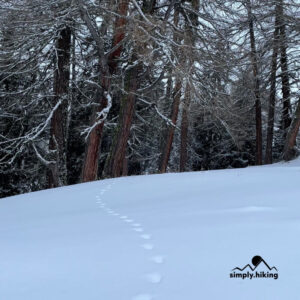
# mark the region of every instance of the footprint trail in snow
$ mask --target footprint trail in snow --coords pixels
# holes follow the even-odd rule
[[[156,246],[151,242],[152,238],[151,234],[144,233],[144,229],[140,223],[137,223],[126,215],[123,215],[110,208],[107,204],[102,201],[102,196],[113,187],[109,183],[106,187],[100,190],[100,195],[96,195],[96,202],[99,206],[99,208],[108,214],[113,217],[118,217],[120,221],[122,221],[130,226],[132,230],[140,234],[139,238],[148,243],[141,244],[141,246],[148,254],[149,250],[152,254],[152,251]],[[158,272],[156,271],[151,273],[144,275],[144,277],[148,283],[153,284],[157,284],[161,283],[163,276]],[[133,300],[150,300],[155,299],[153,295],[146,293],[140,293],[130,299]],[[149,260],[157,265],[164,264],[164,257],[160,255],[154,255],[149,258]]]

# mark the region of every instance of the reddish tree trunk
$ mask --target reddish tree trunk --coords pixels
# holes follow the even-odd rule
[[[139,67],[134,67],[130,72],[128,80],[128,94],[121,101],[121,106],[119,115],[119,119],[118,128],[116,133],[115,142],[112,147],[111,154],[108,163],[108,169],[105,175],[112,177],[117,177],[121,176],[123,172],[122,173],[127,148],[127,144],[129,139],[131,126],[134,114],[135,108],[135,102],[136,98],[135,94],[137,89],[138,79],[137,77],[139,73]]]
[[[123,48],[121,43],[125,36],[125,32],[126,18],[122,17],[127,15],[129,0],[123,0],[119,2],[118,13],[119,17],[116,18],[115,24],[114,35],[112,43],[112,49],[114,49],[110,54],[107,63],[109,70],[110,74],[106,74],[106,70],[101,70],[100,74],[102,75],[102,85],[101,83],[102,90],[100,93],[101,95],[97,102],[100,104],[98,108],[93,111],[91,120],[93,125],[97,120],[97,113],[107,107],[107,100],[104,95],[104,91],[108,91],[110,87],[110,77],[116,72],[118,60],[121,54]],[[90,134],[86,148],[86,153],[83,166],[82,175],[82,182],[92,181],[97,178],[99,157],[103,130],[104,122],[103,122],[94,128]]]
[[[297,150],[295,148],[297,135],[298,135],[300,124],[300,99],[299,99],[295,113],[294,117],[289,129],[286,140],[284,149],[283,158],[283,159],[288,161],[289,160],[293,159],[297,154]]]
[[[118,125],[112,145],[109,157],[107,159],[104,172],[105,176],[112,177],[116,177],[123,176],[127,175],[128,169],[128,161],[126,158],[127,146],[130,135],[130,131],[134,115],[135,109],[135,104],[136,98],[135,94],[137,90],[138,84],[138,76],[141,70],[141,66],[139,65],[128,72],[128,76],[127,80],[128,84],[126,89],[129,94],[121,99],[121,106],[120,108]],[[156,1],[150,0],[152,1],[143,1],[143,11],[146,13],[153,13],[153,11]],[[133,62],[137,62],[137,57],[133,57]],[[119,40],[120,36],[115,38]]]
[[[71,31],[69,27],[67,27],[60,31],[60,35],[56,43],[57,59],[56,69],[54,73],[54,91],[53,108],[60,101],[62,102],[55,111],[51,120],[50,129],[49,151],[55,151],[55,164],[51,164],[48,173],[48,183],[50,188],[65,185],[67,176],[66,155],[66,135],[67,107],[67,100],[70,75],[70,59],[71,37]]]
[[[116,20],[115,24],[115,28],[112,45],[112,49],[116,47],[116,49],[110,53],[108,60],[108,64],[110,69],[110,73],[113,74],[117,68],[118,60],[121,54],[123,49],[122,44],[121,44],[124,39],[125,35],[126,18],[120,17],[119,16]],[[118,11],[118,15],[121,16],[126,16],[128,11],[129,0],[121,0],[119,4]],[[120,43],[119,47],[117,45]]]
[[[86,147],[86,150],[84,164],[82,172],[82,182],[87,182],[95,180],[97,176],[98,170],[98,161],[100,149],[100,142],[102,137],[104,122],[99,123],[92,131],[88,139],[88,147]],[[97,114],[103,110],[107,105],[107,98],[103,95],[102,91],[98,91],[96,95],[97,95],[98,103],[100,102],[98,109],[93,111],[92,122],[92,126],[97,119]]]

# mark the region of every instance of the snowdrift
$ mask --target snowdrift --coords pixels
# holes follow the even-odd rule
[[[0,299],[7,300],[151,300],[198,300],[202,299],[229,300],[271,300],[300,299],[298,270],[300,265],[300,160],[289,163],[241,169],[119,178],[32,193],[0,200]],[[277,277],[267,276],[277,273]]]

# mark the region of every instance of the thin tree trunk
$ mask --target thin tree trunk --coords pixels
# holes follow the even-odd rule
[[[191,88],[189,82],[187,82],[185,91],[185,95],[182,108],[181,132],[180,151],[180,161],[179,168],[180,172],[184,172],[186,169],[187,159],[188,137],[189,115],[189,110],[191,98]],[[190,20],[186,19],[186,24],[185,44],[189,46],[193,49],[195,42],[195,38],[194,31],[198,26],[198,17],[196,13],[190,13],[189,18]],[[192,0],[191,2],[193,10],[197,13],[199,10],[199,0]],[[187,59],[187,69],[191,70],[194,63],[193,60]],[[193,54],[192,49],[189,53],[192,57]]]
[[[296,149],[295,148],[297,135],[298,135],[300,124],[300,99],[299,99],[295,113],[293,120],[288,131],[285,143],[283,155],[283,159],[287,161],[288,161],[296,157],[297,153],[298,154]]]
[[[260,82],[258,72],[258,65],[256,48],[256,44],[254,31],[253,18],[251,7],[251,4],[249,0],[247,0],[248,20],[249,24],[249,28],[251,48],[251,58],[253,71],[253,75],[255,80],[255,91],[254,89],[255,97],[255,108],[256,130],[256,164],[261,166],[262,162],[262,128],[261,107],[260,86]]]
[[[97,33],[95,33],[91,23],[86,13],[81,9],[82,17],[86,22],[94,39],[96,40],[99,48],[100,55],[99,59],[100,69],[100,73],[102,77],[101,82],[102,90],[96,93],[97,98],[96,100],[100,105],[93,111],[91,120],[92,120],[91,125],[97,123],[97,114],[107,107],[108,102],[105,93],[110,89],[110,77],[116,72],[118,60],[123,49],[122,42],[125,36],[125,32],[126,18],[122,17],[127,15],[129,0],[123,0],[119,2],[118,12],[118,16],[115,22],[114,36],[112,43],[112,51],[109,56],[108,60],[105,60],[103,47]],[[104,122],[104,120],[94,128],[90,134],[86,148],[86,152],[82,172],[82,182],[92,181],[97,178],[99,158]],[[108,70],[106,70],[106,65],[108,66]]]
[[[181,89],[182,85],[180,80],[178,76],[176,76],[175,88],[174,89],[172,97],[173,100],[172,105],[171,114],[170,118],[172,122],[172,125],[167,125],[169,126],[167,129],[166,133],[166,137],[164,141],[164,146],[163,146],[159,169],[160,173],[164,173],[166,172],[170,156],[174,136],[175,128],[178,116],[180,100],[181,96]],[[175,8],[174,17],[174,25],[177,27],[179,19],[179,10]],[[175,43],[179,43],[179,38],[177,34],[175,32],[174,37],[174,39]],[[179,56],[180,58],[180,54],[179,52]],[[171,77],[170,80],[172,80]]]
[[[68,144],[69,136],[70,125],[72,117],[72,107],[76,97],[76,89],[75,85],[76,79],[76,38],[74,30],[72,30],[71,40],[70,61],[70,69],[71,73],[70,77],[71,83],[69,83],[69,97],[67,113],[66,140]]]
[[[276,89],[276,82],[277,60],[278,55],[279,27],[278,2],[276,8],[276,13],[275,26],[273,44],[273,51],[271,63],[270,87],[269,105],[268,110],[268,115],[267,138],[266,145],[265,162],[267,164],[271,164],[273,159],[272,156],[273,143],[274,123],[275,111]]]
[[[178,78],[175,85],[175,89],[173,93],[173,99],[171,116],[171,120],[173,125],[169,125],[169,127],[167,130],[166,140],[162,155],[160,166],[160,170],[161,174],[166,172],[170,156],[174,136],[175,128],[178,116],[179,107],[181,94],[181,83]]]
[[[287,131],[291,123],[290,110],[290,86],[289,79],[288,64],[287,51],[286,53],[287,45],[285,29],[285,22],[283,12],[283,1],[279,0],[280,2],[280,41],[281,63],[281,69],[282,75],[281,73],[282,87],[283,106],[282,115],[282,122],[283,136],[285,139],[287,132]]]
[[[69,27],[66,27],[60,31],[56,46],[57,55],[56,69],[54,75],[54,93],[53,106],[57,105],[61,100],[61,103],[55,111],[51,120],[50,133],[49,150],[55,152],[55,164],[50,166],[50,169],[48,173],[49,187],[55,187],[65,185],[67,177],[66,154],[66,133],[67,111],[67,102],[70,73],[70,59],[71,37],[71,31]]]
[[[180,172],[184,172],[186,169],[187,158],[188,136],[188,130],[189,118],[188,120],[189,115],[190,97],[190,88],[188,84],[187,85],[185,93],[185,98],[183,104],[182,113],[181,130],[181,134],[180,155]]]

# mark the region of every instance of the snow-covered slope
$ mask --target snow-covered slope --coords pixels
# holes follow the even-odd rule
[[[27,194],[0,200],[0,300],[137,300],[198,300],[202,299],[219,300],[272,300],[299,299],[300,231],[300,160],[293,163],[243,169],[131,177],[108,180]],[[229,278],[233,268],[251,265],[252,256],[261,256],[268,265],[278,269],[278,279],[270,278]],[[259,264],[259,271],[266,266]]]

